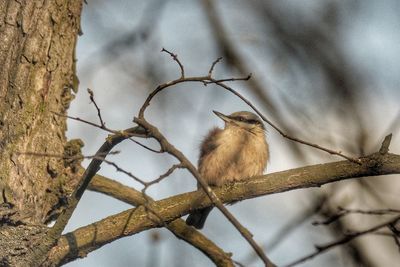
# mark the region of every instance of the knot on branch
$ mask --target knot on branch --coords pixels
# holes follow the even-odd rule
[[[363,163],[372,173],[377,174],[381,173],[381,169],[384,164],[383,156],[381,153],[377,152],[377,153],[372,154],[363,159]]]
[[[388,134],[385,138],[382,143],[381,147],[378,152],[372,154],[362,159],[362,164],[375,173],[379,174],[382,166],[384,165],[384,159],[388,152],[390,143],[391,142],[392,134]]]
[[[84,142],[80,139],[73,139],[68,141],[66,145],[64,147],[64,154],[63,152],[64,158],[64,166],[67,167],[69,166],[74,173],[79,169],[84,158],[81,150],[84,145]]]

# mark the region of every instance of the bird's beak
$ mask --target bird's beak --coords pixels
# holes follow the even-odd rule
[[[217,111],[213,110],[214,115],[215,114],[224,121],[227,122],[231,122],[232,120],[230,117],[223,114]]]

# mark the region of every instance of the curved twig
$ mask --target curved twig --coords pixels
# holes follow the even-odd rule
[[[171,55],[177,63],[181,69],[181,77],[177,79],[171,81],[160,85],[148,95],[142,106],[139,111],[138,118],[140,119],[144,119],[144,113],[146,109],[150,104],[151,101],[158,93],[167,88],[184,82],[199,82],[205,85],[210,84],[215,84],[224,89],[232,93],[238,97],[257,113],[261,118],[281,135],[285,138],[290,140],[296,142],[324,151],[330,154],[339,156],[359,165],[360,163],[360,159],[345,155],[345,154],[340,151],[336,151],[295,137],[290,136],[283,131],[277,126],[273,123],[265,116],[247,99],[232,88],[224,83],[228,81],[243,81],[251,79],[251,74],[245,77],[222,79],[216,79],[211,76],[213,70],[215,66],[220,60],[218,59],[213,62],[210,68],[209,72],[207,76],[187,77],[184,76],[184,70],[183,66],[179,60],[176,55],[164,49],[161,51],[164,51]]]

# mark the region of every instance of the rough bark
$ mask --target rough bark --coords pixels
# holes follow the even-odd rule
[[[75,165],[79,163],[52,158],[34,157],[18,152],[34,152],[58,154],[77,152],[82,144],[78,141],[67,142],[65,135],[66,127],[66,119],[55,115],[51,112],[65,113],[73,96],[72,90],[77,90],[78,81],[75,75],[75,61],[74,54],[77,37],[80,29],[81,0],[63,1],[48,1],[44,0],[16,1],[0,1],[0,141],[0,265],[24,266],[28,263],[32,263],[32,256],[38,253],[36,244],[42,243],[46,229],[45,224],[56,217],[60,210],[65,204],[65,198],[72,190],[76,182]],[[46,253],[42,250],[39,254]]]

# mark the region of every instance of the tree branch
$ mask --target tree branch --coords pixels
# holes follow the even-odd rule
[[[284,266],[286,267],[292,267],[304,262],[334,247],[345,244],[353,240],[354,239],[364,235],[372,233],[382,228],[387,227],[393,224],[395,224],[400,220],[400,216],[396,216],[385,222],[372,227],[366,230],[344,235],[343,237],[336,241],[331,242],[325,245],[316,245],[316,251],[306,256],[299,259],[294,262],[287,265]]]
[[[192,227],[189,226],[180,218],[173,221],[167,225],[167,229],[171,231],[174,235],[200,250],[216,264],[216,266],[234,266],[230,253],[225,252],[214,243],[206,237],[203,234]],[[147,204],[149,199],[153,202],[153,200],[148,196],[144,197],[142,193],[132,188],[119,183],[115,181],[99,175],[96,175],[87,189],[106,194],[132,205],[138,206]]]
[[[210,240],[198,231],[192,227],[187,226],[185,222],[181,219],[177,219],[167,224],[167,228],[177,237],[183,240],[203,252],[210,260],[214,262],[216,266],[220,266],[233,267],[234,265],[230,253],[225,252]],[[148,196],[144,197],[142,193],[132,188],[100,175],[95,175],[88,187],[88,189],[96,192],[102,193],[120,200],[126,203],[136,206],[147,204],[149,198]],[[79,243],[70,241],[79,239],[73,234],[68,234],[61,237],[56,247],[52,249],[49,255],[49,261],[57,265],[62,265],[85,255],[92,250],[86,251],[86,247],[77,245],[74,247],[71,246],[72,243]]]
[[[215,188],[214,192],[221,201],[225,203],[258,197],[265,195],[283,192],[303,188],[318,187],[329,183],[352,178],[393,174],[400,174],[400,155],[376,153],[361,159],[361,165],[355,164],[346,160],[330,163],[313,165],[295,169],[265,175]],[[65,235],[54,249],[59,249],[60,246],[68,246],[68,240],[72,237],[77,248],[84,248],[86,254],[104,245],[122,237],[132,235],[151,228],[164,226],[164,224],[150,219],[148,212],[144,207],[140,206],[114,215],[92,224],[78,229]],[[192,211],[212,205],[212,203],[202,190],[178,195],[147,204],[166,222],[170,222]]]

